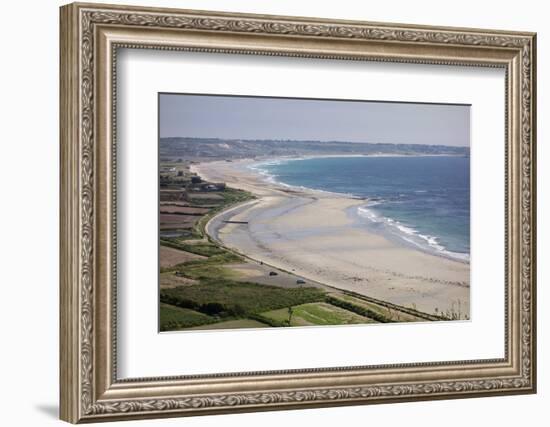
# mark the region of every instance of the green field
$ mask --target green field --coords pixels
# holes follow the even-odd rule
[[[412,312],[412,313],[405,312],[406,308],[403,307],[399,309],[393,308],[389,305],[378,304],[367,300],[342,293],[337,294],[328,294],[326,300],[329,303],[354,312],[361,315],[366,316],[381,322],[415,322],[429,320],[424,317],[415,315],[413,310],[406,310]]]
[[[161,302],[198,311],[205,314],[223,317],[242,317],[267,311],[306,303],[323,301],[325,297],[325,292],[317,288],[286,288],[220,279],[202,279],[198,285],[184,286],[165,289],[161,289],[160,296]]]
[[[216,319],[199,312],[190,309],[182,308],[167,304],[161,303],[160,306],[160,331],[175,330],[182,328],[187,328],[193,326],[197,326],[215,322]]]
[[[261,313],[261,317],[273,324],[288,325],[289,315],[290,317],[290,326],[330,325],[357,324],[376,323],[374,320],[326,303],[321,302],[317,303],[311,303],[299,305],[292,307],[292,315],[290,316],[288,308],[270,311]]]
[[[185,239],[175,238],[163,238],[160,243],[161,245],[171,247],[175,249],[200,255],[208,257],[215,255],[221,255],[226,253],[225,250],[215,245],[208,242],[191,243],[185,242]]]
[[[182,268],[178,269],[184,276],[193,279],[212,279],[216,278],[225,280],[236,279],[240,277],[238,273],[227,268],[220,264],[210,263],[201,263],[196,265],[186,265]]]

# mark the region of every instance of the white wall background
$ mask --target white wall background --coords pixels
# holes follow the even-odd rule
[[[3,3],[1,24],[2,62],[0,69],[0,201],[0,317],[2,350],[0,354],[0,420],[3,425],[47,426],[62,424],[57,419],[58,385],[58,80],[58,7],[63,3],[56,0],[28,1]],[[538,228],[539,272],[539,342],[539,395],[484,398],[461,400],[245,414],[156,421],[128,422],[125,426],[141,425],[234,426],[257,426],[304,425],[327,426],[350,423],[392,426],[404,421],[411,427],[482,425],[485,421],[497,426],[544,425],[550,403],[550,378],[547,367],[550,351],[550,340],[548,336],[550,293],[545,286],[549,281],[550,269],[544,261],[550,249],[548,218],[550,214],[550,198],[546,190],[550,174],[542,165],[550,163],[550,151],[545,144],[549,130],[541,118],[550,116],[550,102],[546,76],[550,74],[550,34],[544,2],[532,0],[514,1],[478,1],[464,0],[460,2],[388,0],[384,2],[280,0],[265,1],[239,0],[172,0],[152,1],[132,0],[133,4],[173,7],[410,23],[534,31],[538,32],[538,86],[539,224]]]

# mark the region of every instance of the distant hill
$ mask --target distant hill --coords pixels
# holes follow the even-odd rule
[[[272,140],[243,140],[208,138],[169,137],[160,139],[160,160],[167,160],[176,158],[193,159],[232,159],[258,157],[314,155],[345,154],[406,154],[413,155],[426,154],[470,155],[469,147],[455,147],[440,145],[399,144],[377,143],[358,143],[339,141]]]

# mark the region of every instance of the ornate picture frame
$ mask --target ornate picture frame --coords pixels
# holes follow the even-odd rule
[[[72,423],[254,411],[529,393],[536,392],[536,172],[535,167],[536,149],[536,35],[531,33],[360,22],[76,3],[61,7],[61,28],[60,133],[61,137],[60,344],[61,419]],[[165,50],[350,60],[491,67],[503,68],[506,74],[505,103],[506,107],[505,216],[505,357],[496,359],[372,366],[350,366],[262,372],[224,373],[195,376],[117,379],[116,207],[116,61],[119,48]]]

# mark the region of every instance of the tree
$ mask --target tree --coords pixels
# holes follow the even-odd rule
[[[292,307],[288,307],[288,323],[289,327],[291,325],[291,321],[293,313],[293,309]]]

